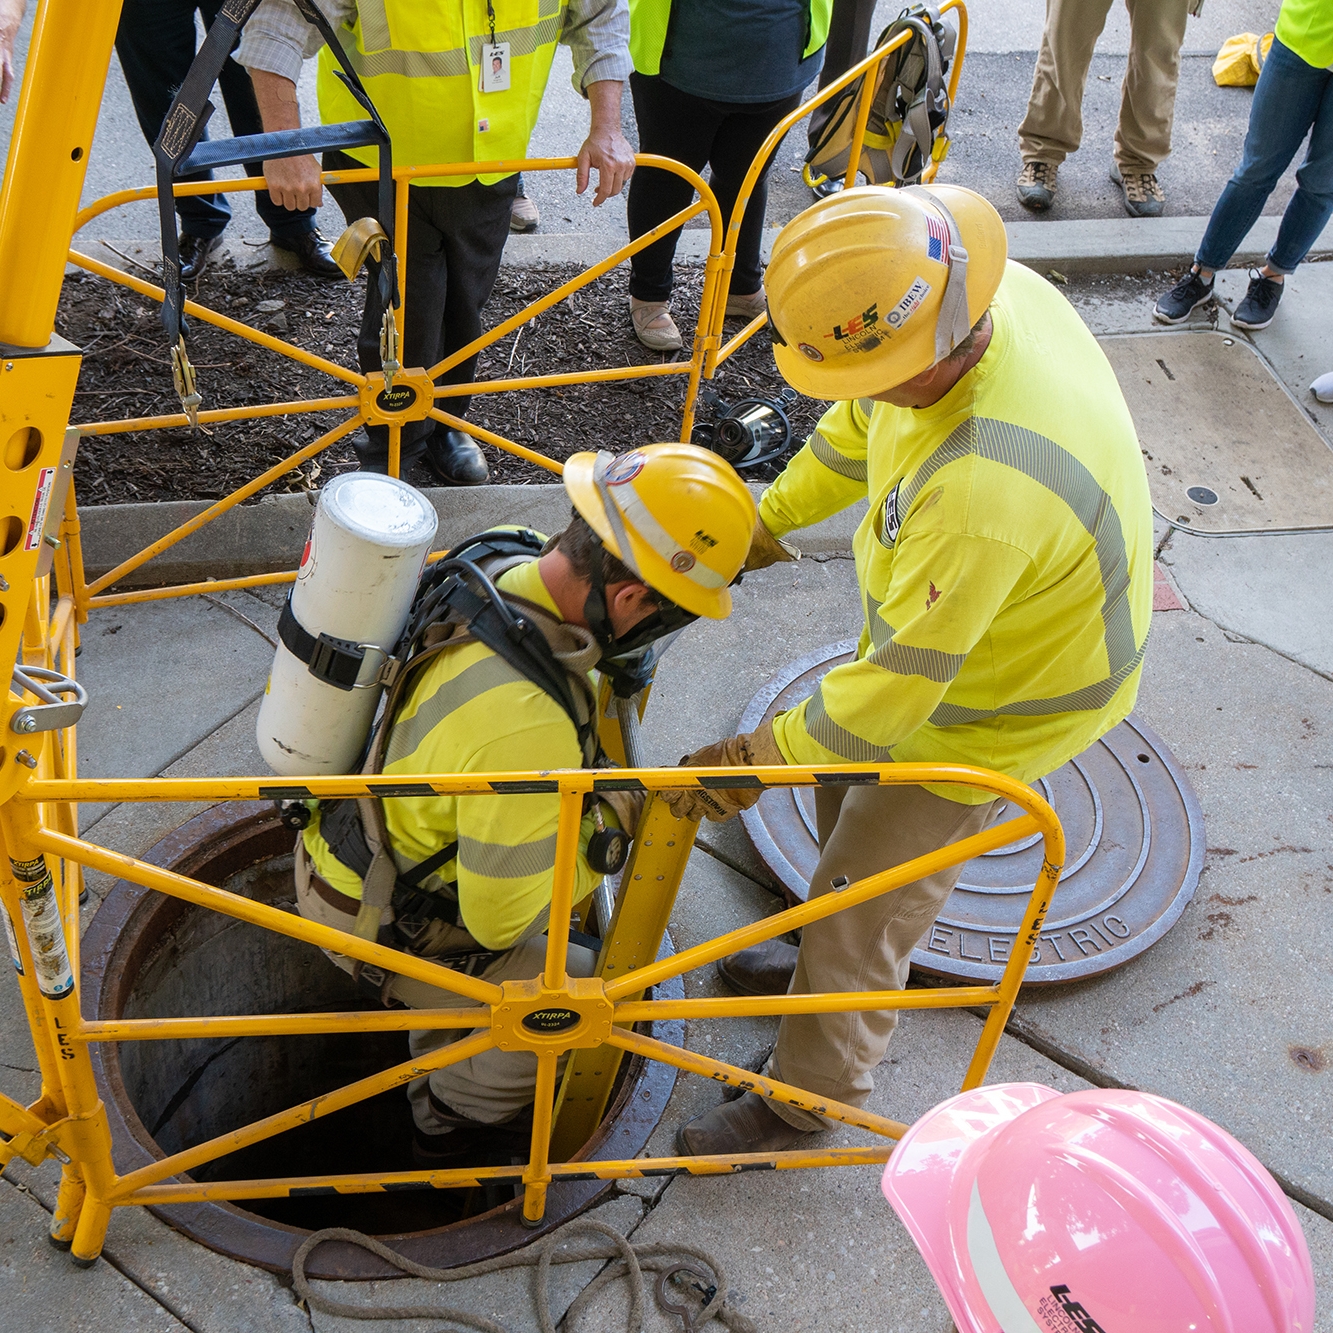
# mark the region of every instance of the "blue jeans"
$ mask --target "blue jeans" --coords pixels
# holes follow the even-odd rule
[[[1333,72],[1311,66],[1275,38],[1256,86],[1241,162],[1216,203],[1195,261],[1203,268],[1223,269],[1262,212],[1262,208],[1309,131],[1310,140],[1304,161],[1297,172],[1297,188],[1287,206],[1267,262],[1274,272],[1287,275],[1296,269],[1333,215]]]
[[[144,137],[152,144],[196,53],[195,11],[197,6],[206,26],[213,22],[223,0],[124,0],[115,45]],[[258,134],[263,127],[248,72],[229,57],[217,81],[235,135]],[[202,238],[221,236],[233,213],[225,194],[178,197],[175,204],[183,233]],[[274,202],[266,190],[254,193],[255,208],[274,240],[289,241],[314,228],[314,209],[288,210]],[[246,175],[263,176],[262,162],[245,163]],[[182,178],[189,181],[211,179],[210,171]]]

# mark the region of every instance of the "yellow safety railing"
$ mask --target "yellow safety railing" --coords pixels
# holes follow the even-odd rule
[[[904,1124],[635,1032],[632,1025],[653,1020],[980,1006],[989,1011],[962,1083],[964,1091],[982,1083],[1012,1008],[1057,884],[1064,856],[1063,832],[1051,807],[1022,782],[963,764],[746,768],[764,786],[953,783],[984,791],[1025,812],[997,826],[618,977],[573,977],[566,968],[584,798],[604,785],[636,780],[648,792],[721,785],[734,768],[660,769],[425,776],[415,780],[444,796],[543,791],[559,795],[559,819],[544,971],[532,980],[492,983],[357,937],[91,843],[42,821],[42,807],[66,808],[78,801],[228,801],[272,798],[274,778],[111,780],[31,779],[0,810],[0,834],[12,873],[0,874],[0,901],[15,923],[24,921],[23,906],[51,893],[60,910],[46,925],[42,946],[49,956],[69,951],[74,982],[58,994],[38,985],[29,933],[16,929],[21,988],[43,1076],[43,1097],[28,1109],[0,1095],[0,1160],[65,1158],[56,1238],[71,1243],[75,1260],[92,1261],[100,1251],[112,1207],[275,1197],[317,1187],[357,1194],[413,1185],[437,1190],[505,1180],[523,1186],[523,1218],[534,1226],[543,1218],[548,1187],[566,1177],[616,1179],[669,1171],[723,1175],[758,1164],[781,1169],[884,1162],[893,1144],[825,1150],[571,1162],[551,1160],[558,1060],[563,1053],[610,1046],[895,1140],[906,1130]],[[77,952],[77,898],[45,858],[87,866],[210,910],[426,983],[473,1001],[473,1007],[384,1012],[87,1020],[81,1015]],[[648,989],[729,954],[829,916],[1035,833],[1043,837],[1045,857],[1011,955],[998,983],[934,989],[672,1000],[643,998]],[[123,1176],[115,1170],[106,1112],[98,1096],[88,1049],[90,1042],[408,1030],[471,1030],[456,1042],[185,1149]],[[497,1046],[535,1054],[537,1075],[529,1161],[525,1165],[198,1183],[171,1177]],[[400,776],[281,779],[282,794],[320,798],[362,796],[401,786]],[[552,1009],[577,1016],[569,1026],[524,1021]],[[686,852],[697,827],[668,815]],[[639,828],[665,813],[654,795]]]

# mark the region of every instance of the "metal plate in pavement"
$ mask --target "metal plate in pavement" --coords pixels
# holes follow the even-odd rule
[[[1028,983],[1054,983],[1086,978],[1115,968],[1148,948],[1175,923],[1196,889],[1204,852],[1203,819],[1195,793],[1165,744],[1133,714],[1085,752],[1034,786],[1059,814],[1067,840],[1066,868],[1026,978]],[[1034,836],[968,862],[942,913],[912,955],[914,968],[950,979],[996,981],[1002,972],[1041,862],[1040,838]],[[812,788],[771,789],[741,818],[754,847],[792,901],[804,901],[818,857]],[[751,700],[740,723],[743,733],[807,697],[830,667],[850,658],[856,645],[850,641],[821,648],[789,665]],[[996,821],[1013,815],[1001,804]]]

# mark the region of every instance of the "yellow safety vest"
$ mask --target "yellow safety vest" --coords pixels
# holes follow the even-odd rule
[[[478,641],[440,652],[408,691],[396,714],[388,737],[383,774],[395,775],[567,769],[584,767],[574,723],[553,698]],[[384,799],[383,806],[391,847],[401,866],[419,864],[455,839],[457,856],[424,882],[431,889],[441,881],[456,883],[461,923],[485,949],[507,949],[524,936],[551,901],[560,796],[538,793],[524,795],[400,797]],[[320,833],[317,815],[304,832],[305,846],[319,875],[334,888],[358,900],[362,889],[360,878],[336,858]],[[559,615],[533,560],[506,571],[498,580],[499,589]],[[591,893],[600,878],[583,855],[595,826],[590,814],[582,820],[574,901]]]
[[[396,166],[525,158],[565,18],[567,0],[494,0],[496,43],[509,43],[510,87],[502,92],[481,92],[481,51],[491,40],[486,0],[358,0],[356,21],[337,34],[389,132]],[[322,121],[326,124],[364,119],[365,113],[334,73],[336,63],[326,45],[319,53],[317,90]],[[457,186],[479,178],[486,185],[504,178],[505,173],[478,176],[444,176],[420,180],[422,185]],[[367,165],[377,165],[377,148],[349,149],[350,155]]]
[[[939,403],[919,411],[866,400],[836,404],[761,500],[760,515],[775,536],[809,525],[868,497],[869,510],[854,536],[854,550],[866,621],[855,661],[830,670],[811,699],[775,719],[775,738],[789,762],[964,762],[1033,782],[1078,754],[1131,712],[1136,697],[1152,608],[1152,514],[1144,466],[1130,414],[1109,362],[1075,311],[1050,283],[1011,261],[991,309],[995,331],[983,358]],[[930,789],[965,804],[988,800],[982,793],[942,786]]]

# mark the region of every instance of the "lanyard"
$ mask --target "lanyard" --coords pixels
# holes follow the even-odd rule
[[[490,33],[490,44],[493,48],[496,44],[496,17],[493,0],[487,0],[487,12],[489,21]]]

